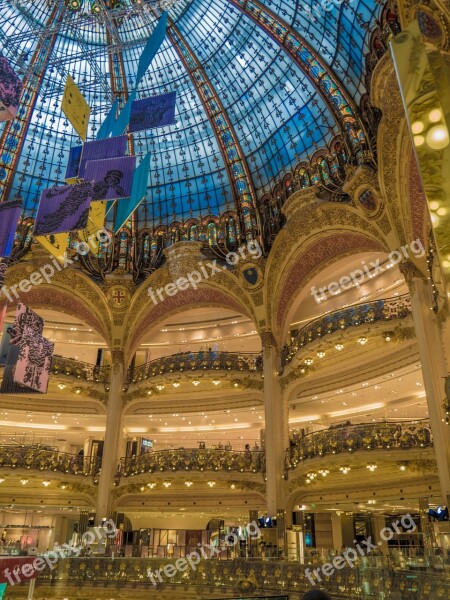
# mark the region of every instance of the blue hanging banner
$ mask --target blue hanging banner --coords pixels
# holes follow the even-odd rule
[[[147,42],[146,46],[145,46],[140,58],[137,72],[135,88],[136,89],[159,49],[165,38],[166,33],[168,13],[164,12],[161,17],[151,36]]]
[[[150,168],[150,153],[147,153],[140,164],[136,169],[133,176],[131,196],[130,200],[120,200],[117,204],[117,209],[114,224],[114,231],[116,232],[123,226],[146,196],[148,181],[148,176]]]
[[[108,138],[111,135],[116,119],[117,110],[119,105],[118,103],[118,99],[116,99],[113,104],[110,110],[102,124],[99,129],[97,133],[96,139],[99,140]]]

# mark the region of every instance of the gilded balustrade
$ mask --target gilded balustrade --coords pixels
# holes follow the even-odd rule
[[[56,355],[53,358],[51,370],[55,374],[61,374],[74,377],[77,379],[102,383],[106,383],[109,381],[110,371],[110,366],[98,366],[72,359]]]
[[[180,353],[159,358],[140,366],[128,369],[128,381],[134,383],[159,375],[176,372],[182,372],[198,370],[215,370],[250,371],[262,371],[262,358],[260,353],[238,353],[228,352],[207,351],[194,353],[190,352]]]
[[[20,446],[2,445],[0,448],[0,468],[25,469],[31,469],[41,471],[52,471],[75,475],[95,475],[100,469],[99,459],[93,459],[63,452],[47,449],[37,446]]]
[[[195,471],[260,472],[265,470],[265,454],[261,451],[247,451],[239,452],[217,449],[189,449],[153,451],[138,457],[120,459],[118,475],[127,477],[144,473],[187,471]]]
[[[104,586],[136,586],[140,584],[154,589],[148,574],[160,570],[164,586],[175,585],[213,587],[217,590],[231,588],[241,592],[258,592],[284,594],[293,593],[302,594],[313,587],[305,574],[305,569],[314,565],[280,561],[265,561],[254,559],[221,560],[216,558],[201,561],[195,571],[190,569],[181,571],[175,567],[177,561],[168,559],[118,558],[80,558],[60,559],[51,573],[47,568],[40,576],[40,580],[51,580],[54,585],[78,586],[95,583]],[[399,565],[386,556],[358,558],[354,569],[346,566],[338,570],[330,577],[324,577],[321,587],[329,592],[333,598],[357,600],[446,600],[449,596],[450,587],[445,575],[445,566],[442,559],[417,560],[417,564]],[[172,577],[166,577],[163,570],[169,563],[175,566],[169,572],[174,573]]]
[[[282,364],[286,365],[291,361],[299,349],[320,338],[336,331],[365,324],[395,319],[401,319],[411,314],[411,307],[409,295],[395,297],[356,305],[329,313],[309,323],[298,331],[292,339],[291,345],[285,347],[282,354]]]
[[[407,450],[413,448],[425,448],[433,445],[433,438],[428,420],[410,422],[385,422],[331,427],[325,430],[309,434],[303,437],[295,436],[291,437],[290,447],[287,451],[286,461],[288,468],[295,468],[301,461],[312,458],[342,453],[355,452],[359,450],[391,450],[398,449]]]

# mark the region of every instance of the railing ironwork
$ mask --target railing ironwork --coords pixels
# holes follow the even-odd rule
[[[217,449],[197,449],[190,448],[173,450],[152,451],[138,457],[120,459],[118,474],[126,477],[146,473],[186,471],[206,471],[263,472],[265,467],[265,453],[261,451],[232,451]]]
[[[100,459],[81,456],[44,448],[37,445],[26,446],[0,445],[0,468],[8,467],[14,469],[30,469],[42,471],[51,471],[64,473],[74,475],[94,475],[98,473],[100,468]]]
[[[295,468],[302,460],[342,453],[349,453],[364,450],[393,450],[397,449],[406,450],[413,448],[425,448],[433,446],[433,439],[429,421],[424,419],[423,421],[370,423],[353,425],[337,426],[301,437],[295,436],[291,437],[290,447],[287,451],[286,461],[288,468]]]
[[[62,374],[74,377],[77,379],[102,383],[106,383],[109,381],[110,371],[110,366],[98,366],[73,359],[55,355],[53,358],[51,371],[55,374]]]
[[[299,349],[329,333],[369,323],[397,319],[401,319],[411,314],[411,307],[409,295],[404,295],[396,297],[360,304],[332,312],[314,320],[306,325],[297,332],[291,344],[284,349],[282,356],[282,365],[288,364],[293,358]]]
[[[206,370],[257,371],[262,371],[262,357],[261,353],[242,353],[211,351],[191,353],[190,352],[180,353],[159,358],[137,367],[128,369],[128,381],[134,383],[145,380],[158,375],[176,372],[181,372],[201,370]]]

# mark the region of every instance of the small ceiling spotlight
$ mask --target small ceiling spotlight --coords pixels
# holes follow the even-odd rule
[[[165,386],[162,384],[157,384],[156,387],[159,391],[161,391],[165,389]]]
[[[361,338],[357,338],[359,339],[357,340],[360,345],[365,345],[367,343],[368,339],[367,337],[359,337]]]
[[[75,389],[75,393],[78,394],[82,393],[81,392],[81,388],[80,387],[76,387]]]
[[[317,351],[317,356],[320,358],[324,358],[326,354],[324,351],[319,351],[318,353]]]
[[[319,473],[322,477],[325,477],[331,472],[327,469],[321,469],[318,471]]]
[[[29,480],[25,478],[24,478],[20,480],[20,482],[22,485],[26,485],[27,484]]]
[[[221,382],[221,381],[217,379],[213,379],[215,380],[212,380],[212,384],[216,386],[220,384]]]
[[[390,342],[393,338],[394,336],[394,332],[390,331],[386,331],[388,332],[384,332],[384,338],[386,342]]]
[[[6,480],[5,479],[4,477],[0,477],[0,483],[2,483]]]
[[[145,486],[141,486],[140,489],[141,492],[144,492],[145,490]]]
[[[172,384],[174,388],[179,388],[181,384],[180,382],[173,382],[173,384]]]
[[[60,383],[59,382],[58,387],[60,390],[64,390],[66,387],[66,385],[62,383]]]
[[[339,470],[345,475],[349,473],[351,469],[349,466],[344,466],[339,468]]]
[[[193,485],[193,482],[191,481],[185,481],[185,485],[189,488]]]
[[[314,361],[312,360],[314,359],[309,358],[305,359],[304,363],[308,366],[312,365]]]
[[[45,487],[48,487],[50,485],[50,481],[46,480],[42,482]]]
[[[335,344],[335,346],[336,350],[340,351],[344,349],[344,345],[342,343],[339,343]]]
[[[200,384],[200,380],[196,379],[192,381],[192,383],[194,386],[198,386]]]
[[[147,487],[150,489],[153,489],[156,485],[156,483],[152,483],[154,482],[150,483],[147,483]]]
[[[373,463],[374,464],[369,464],[365,467],[372,472],[374,472],[377,468],[377,464]]]
[[[210,488],[214,487],[216,484],[216,482],[214,481],[208,481],[207,484]]]
[[[239,382],[240,381],[236,380],[234,382],[233,380],[233,384],[232,382],[233,387],[238,388],[239,386]]]
[[[164,483],[163,481],[163,485],[165,488],[169,488],[171,486],[171,482],[165,481]]]
[[[407,464],[405,463],[398,463],[399,470],[403,472],[407,470]]]

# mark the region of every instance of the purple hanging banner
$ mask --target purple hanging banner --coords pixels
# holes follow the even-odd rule
[[[18,76],[14,71],[6,58],[0,55],[0,122],[14,119],[17,113],[18,108],[23,85],[22,82]]]
[[[15,200],[7,202],[0,203],[0,257],[7,257],[10,255],[14,242],[17,225],[20,217],[22,201]]]
[[[176,92],[169,93],[136,101],[132,103],[129,125],[129,133],[169,125],[175,123],[175,114]]]
[[[81,230],[86,228],[88,220],[90,206],[92,198],[92,185],[88,182],[79,184],[56,187],[43,190],[36,218],[35,226],[33,236],[40,236]]]
[[[106,159],[126,156],[125,155],[127,148],[128,139],[127,135],[92,141],[84,144],[81,159],[79,171],[79,177],[86,179],[85,170],[87,161],[91,161],[101,159]]]
[[[86,166],[85,177],[86,180],[93,183],[93,201],[102,200],[109,200],[127,197],[131,195],[133,176],[136,164],[136,156],[126,156],[126,157],[104,160],[89,161]]]

